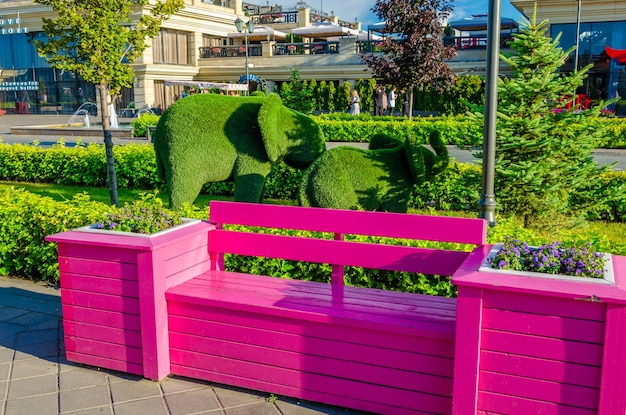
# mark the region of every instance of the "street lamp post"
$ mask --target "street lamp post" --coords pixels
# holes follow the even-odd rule
[[[249,94],[249,75],[248,52],[248,35],[254,32],[254,24],[252,20],[253,19],[249,19],[245,25],[242,20],[238,17],[234,22],[237,30],[240,33],[244,32],[245,44],[245,58],[246,80],[247,90],[246,94]]]

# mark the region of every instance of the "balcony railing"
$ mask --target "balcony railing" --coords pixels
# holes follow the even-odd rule
[[[476,49],[485,49],[487,45],[487,39],[486,35],[479,35],[475,36],[444,36],[444,46],[454,46],[457,50]],[[507,48],[509,44],[513,39],[510,35],[502,35],[500,41],[500,48]]]
[[[370,40],[368,41],[356,40],[356,53],[360,54],[367,53],[373,53],[382,52],[381,45],[382,47],[383,42]]]
[[[244,45],[233,45],[231,46],[218,46],[200,47],[200,58],[213,58],[236,57],[246,57],[246,49]],[[262,56],[262,46],[259,44],[248,45],[248,56]]]
[[[339,42],[322,42],[300,43],[278,43],[274,45],[273,55],[286,55],[309,54],[332,54],[339,53]]]
[[[298,22],[298,11],[292,12],[279,12],[265,13],[257,15],[253,15],[252,18],[255,24],[292,24]]]

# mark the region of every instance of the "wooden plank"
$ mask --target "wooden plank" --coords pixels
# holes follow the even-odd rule
[[[486,308],[483,312],[483,327],[488,329],[555,338],[599,344],[604,344],[605,326],[603,322],[569,318],[557,316],[523,313],[505,310]]]
[[[96,276],[103,277],[113,277],[128,280],[137,280],[137,270],[136,263],[130,263],[101,260],[96,260],[85,258],[71,258],[59,256],[59,269],[61,274],[65,273]]]
[[[138,299],[125,297],[80,291],[61,289],[61,298],[63,306],[75,306],[126,313],[139,315],[139,303]]]
[[[209,251],[214,252],[224,252],[233,254],[331,264],[395,271],[418,272],[427,274],[452,275],[468,256],[469,252],[452,251],[435,249],[387,245],[325,239],[304,238],[296,236],[261,234],[221,230],[217,230],[210,233],[209,244]]]
[[[420,296],[412,293],[408,299],[406,295],[387,296],[381,295],[377,297],[378,292],[362,288],[357,291],[352,290],[351,296],[343,295],[347,290],[335,290],[328,284],[305,281],[298,281],[298,284],[282,284],[280,279],[268,277],[256,276],[255,281],[249,280],[244,281],[237,278],[224,278],[214,279],[204,274],[185,283],[186,290],[195,292],[198,297],[207,298],[213,297],[215,292],[223,293],[228,291],[236,293],[244,292],[276,301],[292,301],[296,303],[308,304],[344,310],[360,310],[368,314],[398,316],[419,321],[432,320],[448,322],[453,326],[456,316],[456,310],[453,303],[440,303],[429,301],[420,301]],[[442,305],[446,309],[436,308],[431,305]],[[183,293],[184,289],[174,290]],[[216,270],[209,273],[215,274]]]
[[[58,256],[61,258],[79,258],[100,261],[117,262],[131,264],[136,264],[136,250],[121,248],[122,247],[84,245],[76,243],[58,243]],[[80,234],[80,232],[73,232],[73,234]]]
[[[482,297],[483,293],[481,289],[468,287],[459,287],[458,298],[458,319],[456,328],[455,347],[455,358],[453,396],[453,413],[457,415],[472,414],[476,413],[477,405],[478,377],[480,365],[480,355],[482,315]]]
[[[274,369],[278,368],[298,371],[304,376],[311,374],[327,376],[358,382],[371,383],[376,385],[409,390],[423,393],[448,397],[452,396],[452,378],[405,370],[403,366],[403,361],[398,360],[395,367],[384,367],[377,365],[362,363],[357,355],[350,361],[334,358],[331,353],[327,355],[318,355],[311,345],[306,344],[308,339],[302,339],[301,350],[292,350],[286,347],[278,348],[266,348],[254,343],[239,343],[190,335],[172,334],[170,338],[171,350],[188,351],[204,355],[204,360],[212,360],[216,358],[228,358],[239,361],[239,360]],[[184,360],[179,361],[173,360],[173,364],[188,365]]]
[[[462,218],[392,213],[316,208],[308,208],[262,204],[252,204],[218,201],[210,201],[210,221],[219,224],[236,224],[276,228],[295,229],[334,233],[353,234],[452,242],[470,244],[484,244],[486,239],[486,224],[484,220],[471,218]]]
[[[454,338],[443,340],[430,337],[423,338],[419,336],[419,332],[415,331],[407,334],[393,333],[382,331],[383,327],[368,327],[364,329],[340,325],[310,322],[305,323],[290,316],[276,316],[264,314],[255,314],[236,309],[228,309],[207,307],[200,305],[170,301],[168,305],[168,311],[171,319],[175,316],[193,316],[195,319],[242,326],[255,327],[259,329],[325,339],[351,342],[356,344],[402,351],[419,351],[419,353],[452,359],[454,355]],[[194,330],[192,325],[188,330]],[[179,326],[177,330],[183,330]]]
[[[609,304],[607,311],[606,333],[602,369],[600,405],[600,414],[621,414],[626,413],[626,393],[624,393],[624,386],[626,383],[626,349],[625,345],[626,335],[626,308],[622,305],[613,305]]]
[[[426,315],[422,321],[405,318],[399,315],[389,315],[373,314],[365,315],[361,312],[349,309],[331,309],[327,306],[306,304],[290,301],[289,297],[277,301],[275,298],[266,298],[244,292],[239,292],[228,290],[215,291],[212,298],[200,298],[197,294],[198,288],[184,284],[174,288],[166,293],[167,301],[182,301],[209,307],[232,309],[259,314],[266,314],[294,318],[307,321],[370,329],[375,328],[384,331],[415,335],[415,333],[421,332],[425,336],[430,336],[447,340],[454,339],[454,328],[453,324],[434,319],[428,320]]]
[[[456,311],[457,299],[437,296],[369,288],[347,286],[337,290],[327,283],[294,279],[289,279],[225,271],[219,271],[211,270],[196,276],[189,284],[201,283],[209,286],[215,281],[220,281],[224,283],[233,282],[240,284],[242,288],[256,290],[256,287],[271,288],[292,292],[301,292],[309,294],[321,294],[336,297],[337,291],[341,293],[342,300],[354,299],[359,300],[377,301],[381,303],[390,303],[408,305],[432,309],[433,313],[447,313]]]
[[[508,292],[486,289],[484,296],[485,307],[529,313],[539,314],[590,320],[603,322],[605,319],[606,309],[606,305],[602,303],[595,303],[587,301],[573,301],[567,298],[551,297],[535,294],[531,295],[522,293],[512,292]]]
[[[593,366],[550,360],[499,352],[481,351],[481,370],[498,373],[518,375],[524,377],[557,382],[593,388],[599,388],[600,384],[601,368]]]
[[[548,402],[552,402],[563,405],[572,406],[594,410],[598,410],[599,394],[598,388],[590,388],[556,382],[553,382],[485,371],[480,371],[479,388],[482,391],[492,392],[513,397],[519,397],[534,400]]]
[[[272,331],[255,326],[241,325],[239,320],[231,324],[228,317],[217,313],[208,321],[194,318],[198,316],[183,317],[173,315],[169,317],[170,337],[185,335],[195,336],[207,339],[201,343],[210,343],[216,339],[236,343],[249,343],[268,349],[289,350],[309,355],[322,356],[330,358],[361,363],[369,365],[392,368],[401,367],[407,371],[423,373],[452,378],[453,372],[453,358],[436,356],[421,353],[424,344],[430,343],[433,349],[438,345],[426,338],[415,339],[410,350],[389,349],[378,344],[372,345],[365,343],[361,343],[362,334],[352,332],[342,338],[322,338],[308,335],[308,326],[301,327],[301,334],[295,334],[282,331]]]
[[[355,382],[343,379],[274,367],[215,356],[207,360],[205,355],[174,349],[171,352],[173,362],[186,362],[185,366],[218,373],[261,381],[276,385],[281,385],[323,393],[329,391],[340,391],[343,395],[357,399],[370,399],[375,398],[380,404],[395,405],[408,405],[426,412],[441,413],[448,413],[451,405],[451,397],[445,397],[416,392],[398,388],[390,388],[374,384]]]
[[[137,365],[142,365],[142,353],[140,348],[82,338],[73,337],[66,334],[64,338],[67,353],[73,352],[91,356],[131,363]]]
[[[483,415],[499,414],[514,415],[528,415],[532,414],[551,415],[599,415],[596,410],[568,406],[551,402],[543,402],[535,400],[514,397],[488,392],[480,391],[478,396],[479,402],[479,410],[478,414]]]
[[[139,294],[137,281],[115,278],[106,278],[84,275],[61,273],[60,283],[62,288],[77,291],[115,295],[123,297],[138,298]]]
[[[235,386],[302,399],[366,411],[373,413],[387,415],[433,415],[433,412],[426,412],[417,408],[406,408],[411,404],[406,402],[397,402],[390,404],[383,404],[376,401],[376,396],[370,396],[364,399],[356,399],[342,395],[340,390],[335,395],[331,391],[321,392],[281,385],[272,384],[258,379],[250,379],[221,373],[217,373],[201,369],[186,367],[178,365],[172,365],[172,374]],[[407,405],[402,408],[398,405]],[[450,413],[447,410],[444,415]]]
[[[482,344],[481,349],[486,350],[554,360],[596,366],[600,366],[602,362],[603,347],[599,345],[593,344],[533,336],[488,330],[482,330]]]
[[[126,313],[116,312],[108,310],[102,310],[70,305],[62,305],[63,321],[71,321],[104,326],[132,331],[141,331],[139,315]]]
[[[66,354],[68,361],[104,368],[110,369],[132,374],[143,375],[143,369],[141,365],[133,363],[96,356],[88,355],[77,352],[67,351]]]
[[[86,339],[125,345],[131,347],[141,348],[141,332],[104,326],[105,325],[94,325],[82,323],[64,319],[64,332],[66,336]]]

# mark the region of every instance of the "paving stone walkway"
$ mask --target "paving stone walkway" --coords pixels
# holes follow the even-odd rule
[[[63,334],[59,288],[45,283],[0,277],[0,415],[56,415],[61,414],[84,415],[100,414],[113,415],[194,415],[199,414],[234,415],[364,415],[364,413],[335,407],[271,396],[267,394],[173,376],[160,382],[153,382],[137,376],[75,364],[66,360],[63,344]]]

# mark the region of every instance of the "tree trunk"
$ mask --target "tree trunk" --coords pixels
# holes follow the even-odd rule
[[[106,157],[107,171],[107,184],[109,189],[110,201],[111,205],[119,206],[118,199],[117,186],[114,155],[109,113],[109,104],[111,100],[106,85],[100,85],[99,88],[101,100],[101,110],[103,131]]]
[[[412,120],[413,110],[414,93],[415,87],[413,86],[411,86],[410,90],[409,109],[409,120]]]

